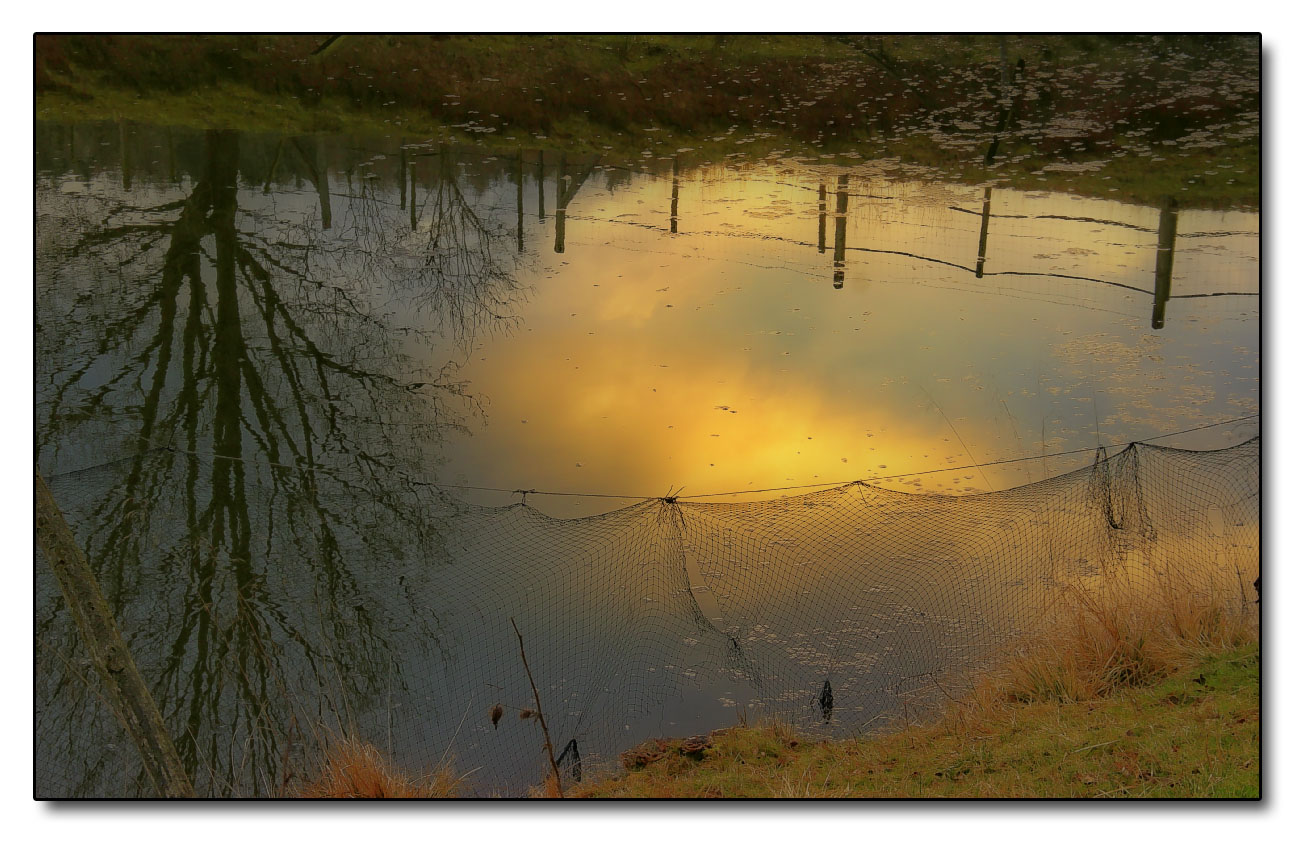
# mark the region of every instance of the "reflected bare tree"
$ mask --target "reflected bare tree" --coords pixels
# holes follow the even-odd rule
[[[441,147],[435,157],[433,184],[421,196],[414,233],[402,246],[385,251],[390,257],[389,275],[400,290],[409,293],[414,306],[436,317],[438,329],[466,349],[481,332],[512,327],[516,322],[516,307],[523,293],[516,282],[519,254],[509,248],[512,233],[504,223],[480,212],[460,186],[452,156],[447,147]]]
[[[90,200],[70,243],[51,232],[38,259],[38,462],[57,471],[103,461],[107,452],[126,457],[52,480],[55,496],[71,512],[103,588],[121,621],[199,791],[215,795],[277,793],[282,769],[312,724],[362,720],[395,679],[395,652],[405,645],[437,645],[439,626],[415,596],[440,558],[438,499],[421,480],[429,451],[477,405],[457,379],[455,363],[423,370],[411,352],[427,357],[444,327],[463,346],[482,328],[507,319],[515,302],[512,262],[495,258],[498,240],[443,167],[436,188],[420,196],[424,223],[412,235],[387,216],[374,179],[364,180],[341,216],[325,220],[240,193],[240,136],[231,132],[208,132],[195,178],[184,198],[136,207],[119,198]],[[75,740],[84,759],[74,791],[98,794],[119,759],[94,748],[93,732],[111,744],[114,729],[77,666],[75,633],[52,587],[40,587],[37,634],[47,661],[63,663],[40,670],[38,744]],[[433,324],[400,325],[375,302],[397,291],[406,306],[433,314]],[[333,217],[323,153],[307,161],[321,212]],[[272,167],[285,165],[279,144]]]

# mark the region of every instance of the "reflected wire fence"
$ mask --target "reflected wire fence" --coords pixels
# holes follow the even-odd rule
[[[620,752],[664,731],[734,724],[737,706],[830,738],[860,735],[924,717],[969,688],[981,672],[1042,628],[1069,588],[1105,589],[1152,600],[1169,591],[1203,597],[1224,592],[1233,610],[1251,611],[1260,560],[1260,437],[1224,449],[1194,452],[1138,442],[1112,453],[1099,449],[1092,465],[1012,489],[962,497],[905,493],[854,482],[774,499],[731,502],[649,497],[599,516],[555,520],[522,501],[503,507],[469,506],[430,484],[404,483],[398,505],[351,492],[348,477],[316,475],[301,466],[256,465],[154,447],[110,464],[48,478],[49,489],[82,549],[198,797],[293,796],[329,741],[348,734],[372,742],[400,767],[416,773],[452,764],[467,794],[517,796],[540,784],[549,769],[527,672],[519,656],[518,627],[563,773],[573,781],[613,772]],[[43,797],[158,796],[146,755],[125,736],[109,694],[47,561],[38,550],[36,569],[36,796]],[[167,480],[139,492],[131,478],[153,463]],[[234,482],[235,473],[285,474],[273,482]]]

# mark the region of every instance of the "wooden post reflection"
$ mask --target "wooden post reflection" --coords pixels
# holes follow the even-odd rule
[[[564,245],[566,214],[566,208],[590,175],[598,161],[598,158],[585,165],[574,175],[569,175],[566,170],[566,156],[561,154],[557,181],[558,187],[555,212],[556,226],[555,253],[564,253]]]
[[[408,165],[409,175],[409,203],[410,225],[413,232],[417,227],[416,198],[416,161],[410,161]]]
[[[1025,71],[1025,61],[1021,57],[1015,66],[1013,77],[1010,76],[1006,46],[1002,39],[1002,92],[1000,102],[1000,111],[995,130],[984,159],[984,166],[990,166],[996,157],[1001,137],[1008,129],[1016,111],[1015,97]]]
[[[554,253],[563,253],[565,249],[565,241],[566,203],[563,199],[566,193],[564,181],[566,166],[566,155],[561,152],[559,161],[556,182],[557,205],[555,213],[556,223]]]
[[[132,161],[129,151],[127,127],[125,123],[119,121],[118,125],[119,131],[119,150],[121,162],[121,178],[122,186],[125,191],[130,191],[132,187],[133,173]]]
[[[670,212],[670,231],[675,235],[678,231],[678,201],[679,195],[678,160],[673,157],[672,180],[672,188]]]
[[[332,215],[331,206],[331,197],[329,188],[328,175],[327,153],[325,152],[323,140],[317,140],[316,151],[318,167],[314,173],[315,177],[315,185],[318,195],[321,209],[322,229],[326,230],[331,228]]]
[[[991,186],[985,188],[980,232],[975,276],[979,279],[983,277],[987,246],[990,215],[991,193]]]
[[[538,150],[537,154],[536,171],[535,177],[538,193],[538,215],[540,220],[545,220],[546,216],[544,196],[544,154],[543,150]]]
[[[1154,302],[1151,323],[1152,329],[1162,329],[1165,322],[1165,307],[1170,296],[1172,271],[1178,216],[1178,205],[1174,198],[1169,197],[1165,201],[1160,216],[1155,274]]]
[[[180,184],[176,162],[175,145],[172,131],[169,127],[166,132],[167,137],[168,155],[169,181],[174,184]]]
[[[403,144],[399,149],[399,181],[400,185],[399,190],[400,208],[405,210],[407,201],[407,187],[406,183],[407,171],[407,152]]]
[[[846,174],[842,174],[838,178],[835,221],[834,267],[833,285],[835,289],[842,289],[844,282],[846,235],[846,216],[848,204],[848,196],[847,192],[848,178]]]
[[[827,208],[826,191],[826,187],[823,183],[819,185],[819,215],[818,238],[818,252],[822,254],[826,252],[826,212]]]
[[[518,152],[516,175],[516,209],[517,247],[520,254],[524,252],[524,235],[523,231],[524,223],[523,198],[524,164],[522,147]]]

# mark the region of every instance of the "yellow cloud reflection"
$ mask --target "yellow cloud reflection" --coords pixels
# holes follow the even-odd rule
[[[1179,299],[1165,330],[1151,335],[1150,319],[1159,210],[1045,195],[978,190],[819,173],[811,168],[685,177],[678,186],[679,234],[668,232],[669,180],[643,178],[620,192],[579,194],[568,207],[563,254],[544,254],[520,330],[481,347],[465,373],[490,402],[488,428],[452,455],[450,468],[476,485],[660,496],[671,487],[698,494],[895,475],[1095,443],[1096,421],[1109,440],[1142,430],[1122,426],[1133,418],[1174,418],[1193,397],[1195,420],[1233,411],[1228,402],[1253,396],[1257,384],[1206,352],[1202,333],[1185,330],[1191,312],[1247,364],[1256,360],[1255,298]],[[1256,291],[1256,216],[1187,213],[1182,232],[1223,231],[1220,250],[1199,252],[1173,279],[1178,288],[1202,288],[1216,278],[1232,291]],[[909,487],[946,492],[1000,488],[1045,475],[1045,465],[1029,465],[998,471],[962,470],[916,478]],[[1166,357],[1210,380],[1192,394],[1163,381],[1159,366]],[[1085,462],[1083,457],[1050,463],[1052,473]],[[818,186],[827,183],[822,237]],[[989,214],[987,241],[979,241],[984,208]],[[592,509],[573,502],[567,513]]]

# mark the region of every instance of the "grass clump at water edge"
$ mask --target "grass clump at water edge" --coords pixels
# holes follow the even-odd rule
[[[463,778],[456,775],[448,762],[444,762],[427,775],[413,777],[392,765],[374,746],[354,736],[349,736],[337,740],[327,748],[320,766],[294,793],[296,797],[318,799],[432,799],[451,798],[462,794]]]

